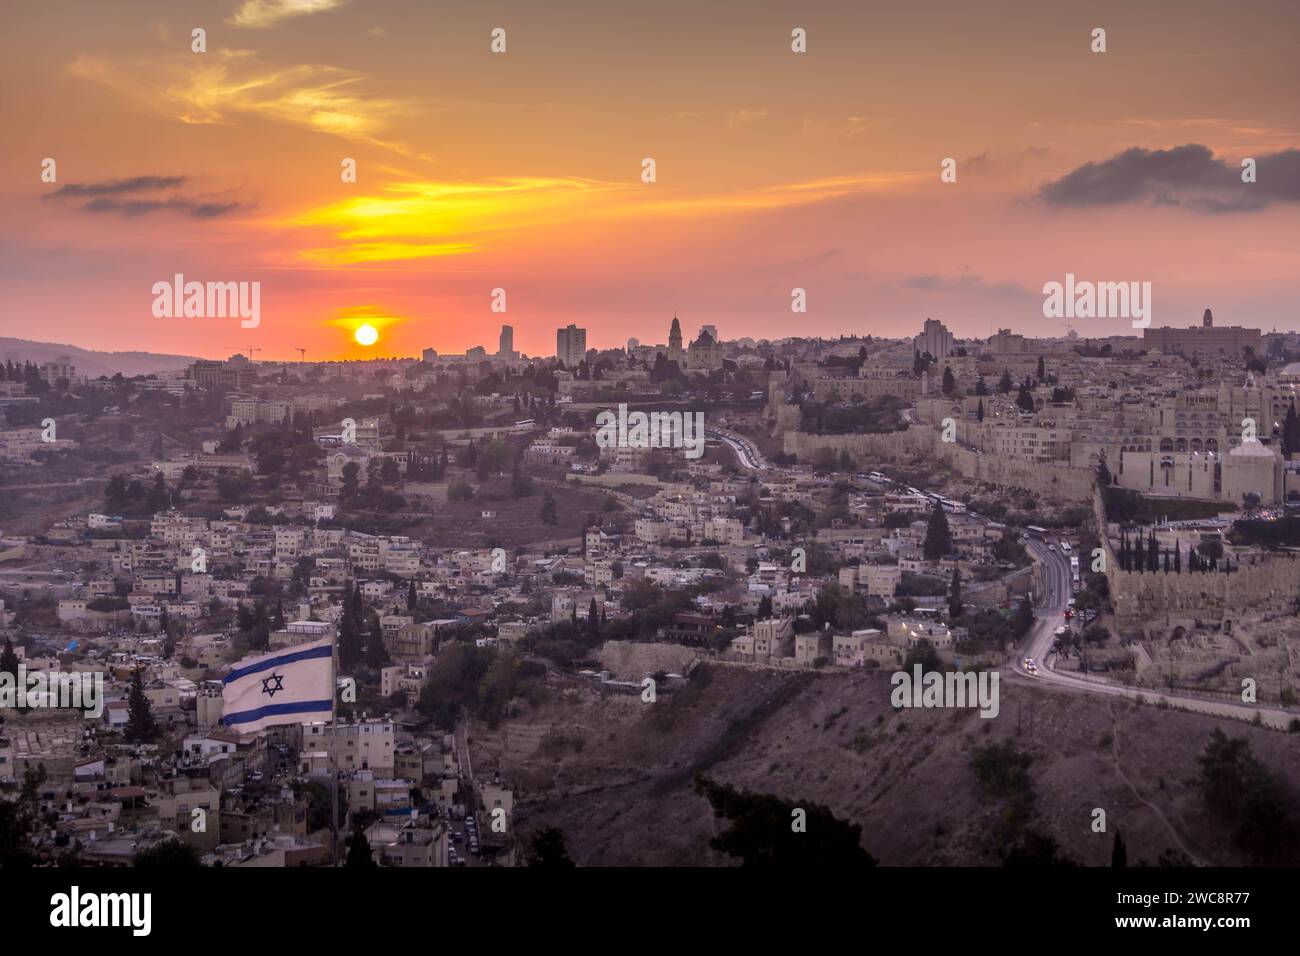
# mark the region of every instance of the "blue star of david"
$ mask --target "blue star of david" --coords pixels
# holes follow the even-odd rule
[[[276,693],[283,690],[283,676],[272,673],[270,676],[262,680],[262,692],[273,698]]]

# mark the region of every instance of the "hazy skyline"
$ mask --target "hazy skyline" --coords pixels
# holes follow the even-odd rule
[[[121,11],[90,2],[9,5],[2,50],[4,219],[0,229],[1,334],[92,348],[222,356],[255,345],[258,359],[330,359],[495,347],[500,324],[513,325],[518,350],[552,355],[556,328],[576,321],[595,348],[664,341],[675,310],[688,337],[712,323],[724,337],[915,333],[928,315],[966,338],[1002,327],[1044,336],[1066,331],[1042,315],[1042,284],[1065,277],[1153,283],[1154,325],[1192,326],[1210,306],[1218,323],[1300,330],[1300,151],[1293,96],[1300,73],[1300,12],[1287,2],[1095,4],[1082,11],[1027,3],[886,5],[757,3],[624,5],[314,0],[138,1]],[[236,319],[155,319],[150,288],[178,273],[199,281],[261,282],[261,325],[243,330]],[[1076,320],[1080,335],[1134,334],[1127,320]],[[364,349],[349,334],[363,319],[380,327],[379,343]],[[1259,182],[1240,184],[1242,158],[1258,161]],[[807,290],[808,313],[790,312],[792,288]],[[1089,51],[1092,28],[1107,30],[1107,53]],[[806,29],[808,53],[791,53],[792,28]],[[42,158],[57,160],[57,183],[40,182]],[[357,160],[357,183],[340,182],[342,159]],[[944,157],[957,159],[957,182],[939,181]],[[507,52],[489,51],[494,27],[507,30]],[[192,28],[206,29],[207,52],[191,53]],[[506,289],[508,312],[491,312],[492,289]],[[641,182],[642,158],[655,158],[657,182]]]

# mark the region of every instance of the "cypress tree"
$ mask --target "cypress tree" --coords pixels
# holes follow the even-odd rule
[[[923,553],[926,560],[933,561],[950,554],[952,549],[951,535],[945,512],[939,503],[935,502],[929,521],[923,545]]]
[[[351,840],[345,862],[345,868],[371,868],[376,866],[373,859],[372,850],[363,830],[358,827],[355,831]]]
[[[357,624],[350,609],[346,609],[341,619],[338,645],[339,663],[341,669],[347,671],[352,670],[361,661],[363,650]]]
[[[365,649],[365,662],[368,667],[375,669],[382,667],[388,660],[388,653],[384,643],[382,629],[378,614],[372,609],[369,614],[367,639]]]
[[[3,650],[0,654],[0,672],[9,673],[16,682],[17,678],[19,663],[16,653],[13,648],[10,638],[6,636],[4,640]]]
[[[137,668],[133,673],[128,700],[128,719],[125,731],[126,738],[133,743],[143,743],[152,741],[158,735],[158,727],[153,717],[150,702],[144,691],[142,669]]]

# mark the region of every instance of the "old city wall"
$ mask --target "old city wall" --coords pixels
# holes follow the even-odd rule
[[[1252,615],[1293,605],[1300,588],[1300,560],[1292,556],[1265,556],[1253,564],[1248,563],[1234,569],[1231,573],[1183,571],[1179,573],[1124,571],[1112,547],[1109,533],[1102,537],[1111,602],[1120,632],[1131,634],[1138,630],[1201,623],[1222,623],[1248,611]],[[1106,528],[1100,493],[1093,492],[1094,517],[1099,528]]]
[[[1221,571],[1172,573],[1125,571],[1118,569],[1118,562],[1108,556],[1107,574],[1115,615],[1121,631],[1153,624],[1166,624],[1171,627],[1191,621],[1212,622],[1228,621],[1248,610],[1252,614],[1280,608],[1286,602],[1293,603],[1300,585],[1300,560],[1283,557],[1268,558],[1255,565],[1244,565],[1227,574]]]
[[[1039,465],[981,453],[954,443],[945,443],[937,430],[923,426],[912,426],[907,431],[879,434],[818,435],[799,431],[784,431],[784,452],[797,455],[801,461],[810,461],[824,448],[836,453],[846,451],[869,467],[875,461],[897,461],[919,456],[930,457],[968,478],[1003,488],[1021,488],[1048,499],[1062,501],[1086,501],[1094,483],[1093,473],[1086,469]]]

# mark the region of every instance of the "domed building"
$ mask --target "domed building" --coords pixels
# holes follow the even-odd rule
[[[723,364],[722,347],[714,338],[707,329],[703,329],[696,340],[689,345],[687,353],[687,367],[692,370],[712,370],[721,368]]]

